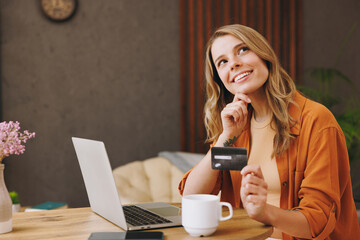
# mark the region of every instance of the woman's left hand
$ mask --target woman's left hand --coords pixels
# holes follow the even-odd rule
[[[267,192],[268,186],[264,179],[261,169],[259,165],[248,165],[242,169],[241,173],[243,177],[242,182],[240,193],[242,202],[244,207],[248,214],[251,218],[259,221],[263,218],[266,205],[267,197]]]

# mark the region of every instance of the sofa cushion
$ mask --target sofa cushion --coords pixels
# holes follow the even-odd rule
[[[150,158],[143,161],[135,161],[116,168],[113,171],[114,178],[122,204],[159,201],[168,202],[181,202],[181,196],[176,188],[184,173],[167,159],[163,157],[153,157],[155,158]]]

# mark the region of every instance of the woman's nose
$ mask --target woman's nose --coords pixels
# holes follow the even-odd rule
[[[230,65],[231,66],[231,70],[235,70],[240,67],[242,63],[241,62],[239,59],[235,59],[235,58],[230,61],[232,61]]]

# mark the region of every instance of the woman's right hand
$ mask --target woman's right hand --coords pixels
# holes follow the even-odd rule
[[[247,95],[240,93],[236,93],[232,102],[226,105],[224,109],[222,110],[221,115],[222,122],[223,128],[223,132],[222,134],[228,137],[230,137],[239,136],[241,133],[246,124],[247,120],[247,116],[248,112],[247,108],[247,104],[251,102],[251,100]]]

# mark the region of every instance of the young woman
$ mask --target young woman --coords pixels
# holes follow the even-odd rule
[[[213,34],[207,45],[205,65],[207,101],[205,107],[205,122],[209,141],[214,146],[245,147],[248,151],[248,165],[241,171],[220,171],[211,169],[211,156],[210,151],[193,169],[186,173],[179,185],[179,189],[182,195],[202,193],[217,194],[221,191],[221,199],[230,203],[236,207],[243,207],[251,218],[275,227],[272,238],[285,239],[307,238],[322,239],[360,239],[359,225],[352,193],[348,155],[344,135],[331,112],[320,104],[306,98],[296,91],[294,82],[281,66],[273,50],[263,36],[254,30],[243,25],[228,25],[220,28]]]

